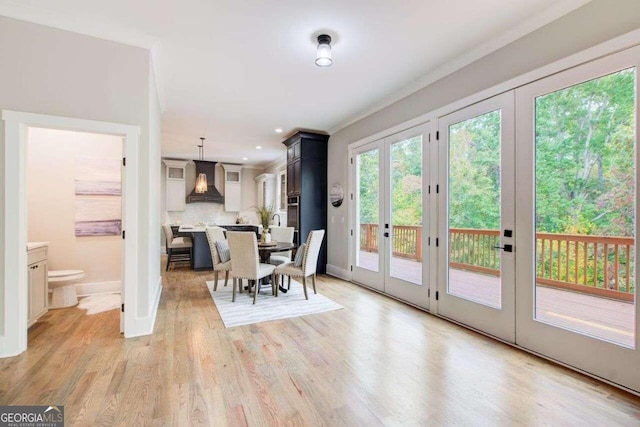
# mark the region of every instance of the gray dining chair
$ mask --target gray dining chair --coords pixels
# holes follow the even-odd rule
[[[235,302],[236,288],[241,286],[241,280],[246,279],[254,282],[254,289],[253,304],[255,304],[260,287],[259,282],[263,277],[271,276],[272,295],[277,295],[277,287],[274,272],[275,266],[268,264],[260,263],[257,240],[255,233],[251,232],[234,232],[228,231],[227,236],[231,257],[231,266],[233,274],[233,283],[232,302]]]
[[[218,241],[226,241],[223,228],[219,227],[208,227],[205,231],[208,240],[214,273],[214,291],[217,290],[218,279],[220,271],[224,271],[225,277],[224,286],[226,287],[228,283],[229,273],[231,269],[231,260],[224,262],[222,262],[216,243]]]
[[[166,252],[168,256],[166,268],[167,272],[171,262],[191,261],[192,257],[192,246],[193,246],[191,238],[187,237],[174,237],[170,224],[164,224],[163,229],[166,241]]]
[[[289,286],[292,278],[301,278],[304,291],[305,299],[308,299],[306,279],[311,276],[314,293],[316,295],[316,278],[317,264],[320,250],[325,233],[325,230],[312,230],[309,234],[305,246],[301,264],[300,266],[296,266],[294,262],[287,262],[276,267],[275,271],[276,279],[279,276],[288,276]],[[275,290],[277,295],[278,291],[277,286]]]

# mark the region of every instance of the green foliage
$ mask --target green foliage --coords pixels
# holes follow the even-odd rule
[[[256,209],[260,217],[261,223],[263,226],[264,231],[268,230],[270,222],[275,212],[275,210],[272,205],[268,205],[264,206],[258,207]]]
[[[635,162],[635,70],[629,69],[612,74],[539,97],[536,101],[536,217],[537,231],[556,233],[634,236]]]
[[[449,224],[451,228],[500,229],[500,166],[501,112],[498,110],[452,125],[449,130]]]
[[[416,226],[422,224],[422,137],[420,136],[398,142],[392,145],[390,149],[391,155],[391,184],[393,225],[401,225]]]
[[[535,100],[535,208],[536,232],[543,233],[618,236],[635,236],[636,167],[635,121],[636,106],[636,70],[628,69],[542,95]],[[449,131],[449,192],[448,197],[449,227],[499,231],[501,207],[501,111],[497,110],[451,125]],[[390,152],[392,207],[393,225],[419,226],[422,222],[422,157],[423,141],[418,137],[392,144]],[[544,262],[545,275],[555,272],[555,280],[589,282],[601,287],[605,277],[626,277],[626,267],[634,275],[633,258],[620,255],[617,263],[624,274],[612,272],[617,260],[612,253],[598,256],[598,248],[580,251],[580,260],[569,259],[563,271],[548,258]],[[358,155],[360,224],[379,224],[379,154],[377,149]],[[576,249],[553,249],[552,259],[564,259],[575,255]],[[458,262],[479,262],[462,251]],[[455,253],[460,243],[454,239],[451,248]],[[490,243],[482,243],[490,254]],[[539,275],[543,267],[540,261],[537,266]]]
[[[359,207],[360,223],[367,224],[379,224],[379,152],[377,149],[360,154],[357,158],[357,164],[359,176]]]

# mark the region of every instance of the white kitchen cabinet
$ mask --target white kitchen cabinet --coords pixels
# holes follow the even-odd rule
[[[186,183],[185,179],[186,173],[186,165],[190,162],[187,160],[178,160],[162,159],[166,166],[166,210],[170,212],[181,211],[185,211],[186,189]]]
[[[28,260],[28,292],[29,296],[28,301],[28,327],[32,326],[39,318],[47,312],[48,292],[47,246],[42,246],[34,249],[28,250],[27,254]]]
[[[255,179],[257,186],[257,206],[271,206],[275,209],[277,208],[276,203],[276,189],[275,174],[263,173],[265,174],[258,175]]]
[[[224,196],[225,202],[225,212],[238,212],[241,210],[241,206],[242,170],[243,166],[234,164],[221,164],[224,170],[225,184]]]

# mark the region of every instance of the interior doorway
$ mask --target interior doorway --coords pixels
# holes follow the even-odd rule
[[[26,174],[28,261],[28,328],[38,323],[38,328],[52,319],[64,319],[73,315],[72,310],[82,309],[81,314],[92,315],[109,311],[109,324],[117,321],[119,330],[123,332],[121,314],[123,248],[122,229],[123,140],[121,136],[34,127],[29,127],[27,134],[27,167]],[[45,316],[49,310],[66,310],[56,316]]]
[[[28,299],[27,240],[27,229],[26,166],[28,132],[29,128],[44,128],[112,135],[124,138],[124,156],[127,160],[127,178],[123,180],[123,202],[122,228],[127,231],[124,239],[122,260],[123,272],[122,286],[124,305],[136,306],[136,284],[138,257],[137,253],[138,169],[138,145],[140,128],[135,126],[54,116],[8,111],[1,112],[4,123],[4,220],[2,256],[2,273],[4,322],[1,326],[4,333],[0,337],[0,357],[7,357],[19,354],[27,349]],[[126,310],[123,314],[122,322],[125,336],[135,330],[135,310]],[[127,224],[133,225],[127,230]]]

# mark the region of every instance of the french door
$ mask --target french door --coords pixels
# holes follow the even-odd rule
[[[519,345],[640,392],[640,358],[638,335],[638,306],[635,294],[636,284],[638,212],[638,71],[640,64],[640,49],[633,48],[557,74],[522,87],[516,91],[518,141],[517,158],[518,191],[516,195],[517,219],[516,230],[517,242],[516,337]]]
[[[354,237],[352,248],[353,270],[353,280],[380,291],[425,308],[429,307],[428,269],[429,249],[427,242],[430,223],[429,216],[428,184],[429,180],[427,162],[431,158],[428,154],[429,127],[427,123],[352,150],[352,179],[354,191],[353,213]]]
[[[438,266],[438,313],[442,315],[510,342],[515,342],[514,202],[514,93],[508,92],[438,119],[438,127],[440,136],[439,153],[440,176],[439,205],[438,209],[440,258]]]

